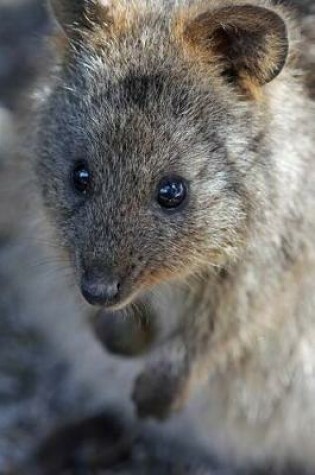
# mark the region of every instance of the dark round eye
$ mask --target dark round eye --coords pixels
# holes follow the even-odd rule
[[[187,185],[184,179],[179,177],[166,177],[161,180],[158,187],[157,200],[160,206],[168,210],[172,210],[177,208],[184,203],[187,197]]]
[[[78,192],[82,194],[86,194],[88,192],[90,185],[91,179],[91,175],[87,164],[83,162],[81,162],[77,164],[73,170],[72,175],[72,179],[74,187]]]

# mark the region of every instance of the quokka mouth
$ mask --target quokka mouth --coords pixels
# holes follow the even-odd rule
[[[118,313],[123,310],[127,310],[135,301],[139,292],[136,291],[126,295],[126,296],[123,295],[116,300],[111,302],[100,305],[101,309],[107,312],[115,313],[119,314]]]

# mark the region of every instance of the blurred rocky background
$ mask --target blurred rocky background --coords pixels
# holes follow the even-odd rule
[[[92,330],[90,323],[90,310],[84,306],[72,288],[67,271],[66,262],[43,249],[53,249],[54,243],[36,231],[37,217],[30,190],[32,186],[27,149],[27,139],[20,140],[24,123],[28,121],[27,96],[46,59],[45,38],[52,28],[47,13],[45,2],[40,0],[0,0],[0,474],[50,475],[109,475],[113,474],[128,475],[212,475],[235,475],[237,471],[230,471],[198,451],[189,450],[177,438],[164,436],[154,427],[145,427],[135,421],[127,399],[137,365],[127,360],[117,362],[116,358],[107,355]],[[297,8],[303,27],[302,57],[305,63],[312,64],[306,79],[311,95],[315,96],[315,0],[291,0],[290,4]]]

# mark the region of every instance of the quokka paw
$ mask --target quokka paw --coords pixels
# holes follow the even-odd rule
[[[181,409],[187,397],[187,378],[180,372],[176,372],[164,362],[150,367],[140,374],[136,380],[132,397],[134,403],[139,417],[143,418],[152,417],[159,420],[163,420],[167,418],[173,413]]]

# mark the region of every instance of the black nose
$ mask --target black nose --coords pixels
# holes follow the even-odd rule
[[[112,304],[116,301],[119,294],[120,288],[120,284],[118,280],[112,277],[106,276],[94,276],[91,274],[86,273],[82,279],[81,286],[81,290],[84,297],[91,305],[108,305]]]

